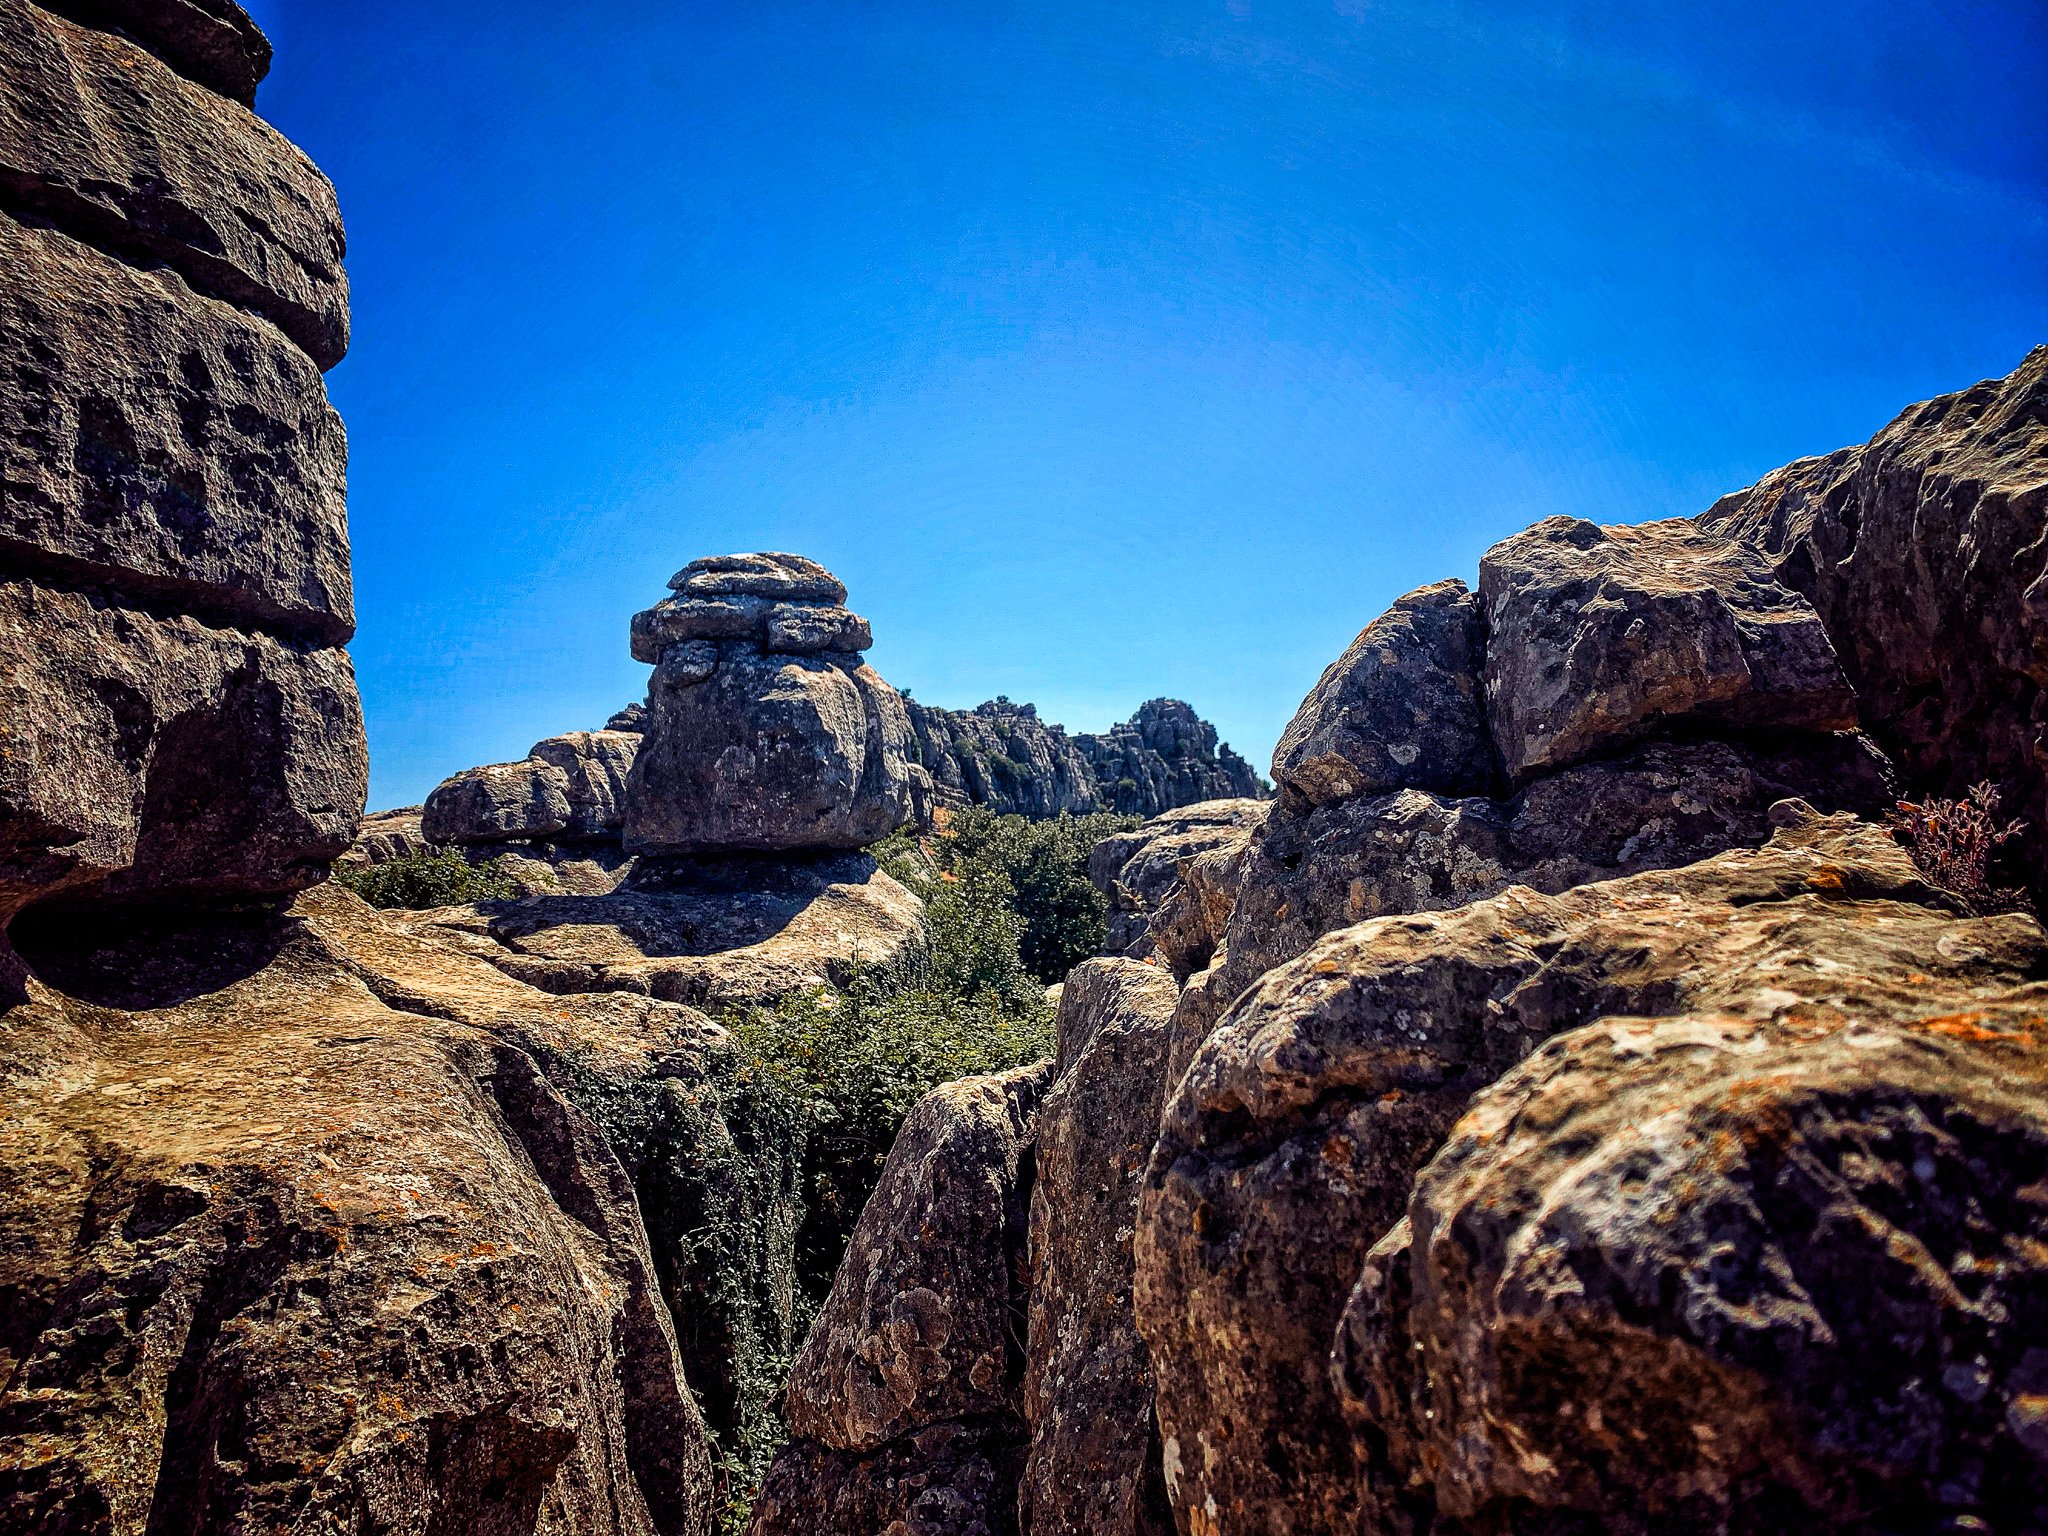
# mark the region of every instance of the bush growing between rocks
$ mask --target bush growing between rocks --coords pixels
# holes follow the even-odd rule
[[[1976,916],[2016,911],[2032,912],[2032,903],[2023,890],[1993,884],[1992,867],[2002,849],[2025,829],[2025,823],[2017,820],[2001,825],[1996,817],[2002,795],[1989,781],[1974,785],[1963,800],[1900,801],[1889,819],[1889,826],[1911,855],[1917,868],[1930,882],[1957,897]]]
[[[376,908],[421,910],[518,895],[518,885],[495,858],[481,865],[471,863],[453,848],[407,855],[378,864],[335,867],[332,878]]]

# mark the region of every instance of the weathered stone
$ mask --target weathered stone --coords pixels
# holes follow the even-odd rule
[[[1537,770],[1563,766],[1672,722],[1690,720],[1749,729],[1836,731],[1855,727],[1855,700],[1811,604],[1775,578],[1768,560],[1746,543],[1707,533],[1687,519],[1608,529],[1580,519],[1556,516],[1496,546],[1481,559],[1479,593],[1488,626],[1484,675],[1490,731],[1508,776],[1518,783]]]
[[[927,1093],[906,1120],[849,1243],[831,1292],[791,1372],[784,1414],[793,1435],[842,1450],[869,1451],[934,1423],[1016,1413],[1018,1406],[1017,1316],[1022,1309],[1033,1115],[1051,1076],[1050,1062],[948,1084]]]
[[[343,234],[332,187],[300,152],[247,109],[183,78],[140,48],[103,32],[77,26],[22,0],[0,0],[0,200],[13,214],[32,213],[106,250],[165,262],[199,290],[264,315],[324,369],[346,353],[348,330]]]
[[[877,978],[899,973],[925,948],[923,903],[863,854],[832,858],[711,862],[640,860],[603,881],[580,881],[585,894],[539,895],[392,917],[414,930],[452,944],[533,985],[555,993],[628,991],[712,1009],[766,1002],[822,986],[847,984],[856,966]],[[549,861],[561,889],[568,888],[561,861]]]
[[[867,620],[843,608],[782,603],[770,608],[766,618],[765,647],[769,652],[803,654],[822,651],[861,652],[872,646],[872,635]]]
[[[1328,936],[1241,997],[1203,1047],[1169,1101],[1145,1186],[1137,1242],[1137,1317],[1154,1359],[1166,1472],[1177,1508],[1205,1510],[1210,1530],[1293,1533],[1386,1528],[1398,1505],[1373,1478],[1371,1438],[1341,1428],[1326,1365],[1340,1316],[1370,1248],[1404,1214],[1410,1182],[1476,1092],[1553,1035],[1606,1016],[1720,1011],[1780,1020],[1967,1007],[2048,968],[2048,940],[2029,918],[1966,920],[1921,904],[1940,900],[1884,832],[1787,801],[1769,847],[1546,896],[1522,887],[1448,913],[1378,919]]]
[[[868,846],[903,823],[910,813],[906,756],[910,731],[901,698],[875,672],[847,657],[763,656],[741,647],[723,658],[711,678],[693,683],[673,681],[658,669],[651,684],[649,724],[628,783],[624,833],[629,851],[667,853],[850,848]]]
[[[1795,463],[1719,503],[1698,520],[1716,534],[1736,534],[1769,552],[1780,579],[1812,600],[1856,689],[1863,723],[1898,761],[1915,788],[1956,798],[1987,779],[2003,788],[2007,813],[2029,823],[2012,870],[2048,899],[2048,551],[2041,534],[2048,517],[2048,347],[2040,347],[2012,375],[1911,407],[1865,446]]]
[[[1820,999],[1766,1018],[1697,1013],[1664,1022],[1613,1018],[1557,1038],[1476,1100],[1417,1181],[1405,1218],[1375,1247],[1346,1310],[1334,1366],[1354,1417],[1386,1452],[1386,1502],[1420,1523],[1517,1532],[1587,1521],[1617,1535],[1697,1531],[2030,1531],[2048,1526],[2048,1473],[2039,1426],[2048,1320],[2048,1225],[2036,1196],[2048,1171],[2048,1115],[2042,1111],[2048,988],[1944,1012],[1940,998]]]
[[[23,226],[0,214],[0,388],[0,558],[226,621],[340,644],[354,627],[345,498],[346,439],[312,363],[271,326],[221,301],[196,294],[170,269],[137,270],[51,229]]]
[[[110,605],[92,595],[0,580],[0,921],[30,900],[71,887],[70,894],[239,896],[294,892],[318,880],[349,843],[364,800],[367,765],[355,679],[345,652],[291,647],[271,638]]]
[[[1093,1536],[1166,1536],[1174,1529],[1161,1481],[1150,1366],[1133,1318],[1131,1245],[1139,1187],[1159,1121],[1176,985],[1159,969],[1125,960],[1091,960],[1071,972],[1060,997],[1054,1083],[1038,1109],[1036,1168],[1030,1206],[1030,1285],[1023,1400],[1032,1445],[1018,1495],[1019,1528],[1028,1536],[1088,1531]]]
[[[435,844],[483,844],[515,839],[554,837],[567,829],[571,816],[569,779],[560,767],[530,758],[519,762],[485,765],[461,771],[440,783],[427,799],[421,821],[422,835]]]
[[[1088,869],[1090,881],[1109,901],[1104,953],[1144,960],[1154,949],[1148,925],[1153,915],[1171,901],[1181,879],[1181,868],[1190,860],[1216,849],[1240,846],[1271,809],[1269,801],[1234,799],[1205,802],[1164,812],[1136,828],[1100,841],[1091,852]]]
[[[678,598],[661,599],[653,608],[636,613],[631,621],[630,646],[634,659],[650,664],[659,664],[671,647],[688,642],[727,639],[752,639],[757,645],[764,639],[769,601],[758,598]]]
[[[47,0],[43,7],[87,26],[121,33],[143,46],[185,77],[247,106],[253,106],[256,88],[268,72],[273,52],[267,39],[235,0]]]
[[[646,705],[640,701],[625,706],[611,716],[605,723],[604,730],[627,732],[638,735],[644,732],[647,715]]]
[[[1479,601],[1461,581],[1449,580],[1411,592],[1366,628],[1324,673],[1282,735],[1272,763],[1275,782],[1313,805],[1411,787],[1457,797],[1491,793],[1497,773],[1480,684],[1485,637]]]
[[[918,1431],[873,1453],[846,1452],[805,1441],[794,1442],[778,1455],[754,1503],[748,1536],[1007,1536],[1015,1532],[1015,1492],[1023,1449],[1014,1425],[1006,1423],[968,1425],[946,1422]]]
[[[242,980],[121,1002],[163,965],[220,943],[219,926],[179,938],[129,927],[102,953],[77,923],[46,932],[71,953],[23,950],[67,985],[29,984],[29,1000],[0,1017],[0,1061],[10,1109],[0,1122],[0,1361],[0,1523],[19,1531],[330,1529],[571,1532],[631,1536],[711,1531],[713,1472],[703,1423],[683,1377],[630,1184],[590,1122],[549,1084],[530,1054],[487,1030],[389,1008],[302,926],[270,923]]]
[[[419,856],[430,851],[432,846],[421,832],[422,806],[411,806],[365,815],[359,824],[356,837],[343,861],[354,864],[370,865]]]
[[[1090,764],[1061,726],[1041,723],[1034,706],[1014,704],[1002,697],[967,711],[950,711],[906,700],[918,761],[933,781],[927,809],[919,818],[921,826],[933,826],[938,810],[981,805],[998,814],[1019,814],[1038,820],[1063,814],[1084,815],[1103,809]]]
[[[846,587],[819,564],[802,556],[780,553],[757,553],[708,557],[693,561],[669,581],[670,588],[687,597],[749,597],[778,601],[835,605],[845,603]]]
[[[642,738],[638,734],[608,730],[597,732],[572,732],[540,741],[530,749],[529,758],[554,766],[565,776],[568,814],[561,836],[571,839],[617,836],[622,826],[625,786]]]
[[[1183,965],[1200,957],[1199,937],[1214,932],[1215,912],[1228,902],[1228,916],[1212,971],[1189,984],[1180,1006],[1173,1072],[1182,1070],[1221,1011],[1267,970],[1300,954],[1320,935],[1374,916],[1455,908],[1522,883],[1547,893],[1650,869],[1680,866],[1727,849],[1758,845],[1770,835],[1769,808],[1784,797],[1802,798],[1827,809],[1879,815],[1892,799],[1883,761],[1860,735],[1792,736],[1775,749],[1713,741],[1651,743],[1617,759],[1581,763],[1535,780],[1510,800],[1449,799],[1413,790],[1343,801],[1307,813],[1280,804],[1233,863],[1203,869],[1200,920],[1177,908],[1162,923],[1183,925],[1168,943]],[[1218,873],[1235,881],[1224,891]]]
[[[1263,797],[1268,791],[1248,762],[1226,746],[1219,746],[1217,730],[1183,701],[1161,698],[1145,702],[1129,721],[1101,734],[1077,736],[1074,742],[1093,769],[1102,809],[1150,817],[1173,807],[1220,799]]]

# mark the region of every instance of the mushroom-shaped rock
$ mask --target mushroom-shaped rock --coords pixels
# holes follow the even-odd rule
[[[1687,519],[1605,528],[1581,519],[1555,516],[1492,548],[1481,561],[1480,594],[1488,629],[1484,676],[1492,738],[1510,777],[1519,783],[1535,770],[1561,766],[1647,732],[1660,722],[1684,718],[1742,728],[1840,731],[1856,725],[1855,698],[1812,604],[1777,579],[1766,556],[1742,542],[1703,531]]]
[[[866,846],[903,824],[911,812],[911,729],[902,697],[857,657],[871,641],[867,622],[841,606],[845,589],[822,568],[797,556],[762,554],[695,561],[672,582],[679,594],[634,617],[633,655],[655,663],[642,745],[627,787],[624,823],[626,843],[633,853],[692,854],[842,849]]]

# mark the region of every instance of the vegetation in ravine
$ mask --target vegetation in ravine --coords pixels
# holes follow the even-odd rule
[[[455,848],[416,852],[376,864],[336,864],[332,879],[377,908],[422,910],[443,906],[516,896],[519,886],[495,859],[474,864]]]

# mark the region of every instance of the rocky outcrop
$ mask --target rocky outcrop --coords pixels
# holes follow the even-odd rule
[[[459,947],[523,981],[555,993],[625,991],[713,1009],[757,1003],[849,980],[856,966],[878,979],[900,972],[925,950],[923,903],[863,853],[809,859],[641,862],[604,873],[590,890],[537,894],[392,916],[414,930]],[[576,861],[563,858],[552,870],[575,872]]]
[[[1143,960],[1155,952],[1152,918],[1183,890],[1186,866],[1202,855],[1241,848],[1271,808],[1269,802],[1247,798],[1203,802],[1163,813],[1129,831],[1101,840],[1089,855],[1089,879],[1108,903],[1105,954]]]
[[[1041,819],[1106,811],[1149,816],[1209,799],[1264,796],[1267,788],[1239,755],[1217,744],[1216,731],[1179,700],[1150,700],[1129,722],[1101,735],[1068,735],[1062,726],[1043,724],[1034,706],[1000,697],[964,712],[909,703],[918,761],[933,780],[929,806],[920,816],[929,824],[933,811],[971,806]]]
[[[842,607],[846,589],[815,563],[797,556],[764,554],[697,560],[670,581],[675,596],[634,617],[633,655],[655,664],[644,734],[626,789],[625,844],[634,853],[694,854],[855,848],[870,845],[910,816],[909,725],[901,697],[857,657],[872,642],[866,622]]]
[[[1020,1410],[1018,1341],[1025,1288],[1025,1239],[1032,1175],[1032,1126],[1051,1069],[1043,1064],[937,1088],[910,1113],[857,1225],[829,1296],[791,1372],[783,1414],[795,1439],[767,1476],[750,1530],[757,1536],[817,1530],[820,1511],[830,1512],[841,1531],[998,1532],[1015,1528],[1010,1514],[1025,1437]]]
[[[253,106],[256,88],[267,73],[272,57],[271,44],[235,0],[54,0],[44,8],[88,26],[114,32],[137,42],[187,78],[246,106]]]
[[[571,732],[537,742],[522,762],[470,768],[443,781],[428,798],[421,817],[420,836],[432,844],[475,845],[522,842],[618,840],[623,820],[624,788],[641,739],[637,734],[608,730]]]
[[[355,682],[341,643],[354,627],[343,495],[344,440],[319,378],[346,346],[346,292],[333,190],[303,156],[242,106],[179,73],[130,38],[144,38],[189,64],[168,6],[106,7],[88,27],[19,0],[0,3],[0,258],[10,275],[0,295],[0,868],[0,924],[35,900],[236,900],[287,895],[316,881],[347,846],[361,808],[367,768]],[[233,31],[231,7],[205,13]]]
[[[1810,600],[1855,691],[1861,722],[1925,792],[1956,798],[1986,779],[2003,788],[2007,811],[2029,822],[2011,872],[2048,899],[2048,552],[2041,535],[2048,508],[2048,347],[2041,347],[2011,375],[1911,407],[1865,445],[1789,465],[1716,504],[1698,520],[1704,529],[1747,540],[1769,556],[1779,580]]]

